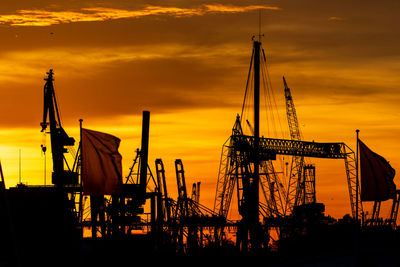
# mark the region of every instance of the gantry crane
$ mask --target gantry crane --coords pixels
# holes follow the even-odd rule
[[[266,138],[260,136],[260,72],[264,78],[265,72],[261,68],[261,64],[266,62],[260,41],[253,41],[253,49],[242,112],[245,105],[248,85],[250,81],[254,82],[253,88],[254,104],[254,128],[250,127],[253,135],[244,135],[241,123],[242,119],[238,114],[230,137],[223,145],[214,203],[214,212],[227,217],[235,187],[237,192],[238,206],[239,213],[242,217],[239,224],[237,238],[237,245],[244,250],[257,249],[263,246],[263,241],[268,238],[267,230],[259,223],[260,209],[259,188],[262,188],[267,203],[262,208],[269,218],[284,216],[294,204],[304,203],[308,201],[315,202],[315,168],[310,166],[303,168],[305,157],[340,158],[345,160],[345,163],[352,213],[355,218],[357,211],[362,211],[362,205],[360,201],[356,201],[358,195],[355,156],[353,151],[343,143],[318,143],[302,141],[294,105],[290,91],[284,78],[287,109],[291,140]],[[287,192],[282,190],[271,161],[276,159],[276,155],[293,155],[293,162],[291,167],[290,180]],[[287,195],[286,199],[282,197],[282,192]],[[260,57],[262,50],[264,57]]]
[[[400,201],[400,190],[396,190],[396,191],[395,195],[393,199],[392,206],[389,219],[388,222],[391,226],[395,228],[397,225],[397,220],[399,207]]]
[[[366,219],[367,220],[363,223],[366,225],[388,225],[394,228],[398,227],[397,226],[397,220],[399,207],[400,199],[400,190],[396,190],[394,195],[392,199],[392,204],[388,218],[384,219],[385,218],[380,217],[380,213],[382,201],[374,201],[371,217]]]
[[[350,199],[350,205],[352,214],[355,219],[356,215],[356,206],[358,203],[358,211],[362,212],[362,206],[361,202],[356,202],[357,194],[356,182],[357,178],[355,170],[355,154],[348,146],[343,143],[322,143],[270,138],[260,138],[260,156],[261,162],[265,161],[272,160],[278,155],[285,155],[309,157],[333,159],[344,159]],[[221,160],[220,171],[217,183],[217,191],[213,209],[223,215],[227,215],[229,210],[236,183],[238,183],[238,192],[239,206],[244,204],[240,200],[242,177],[246,174],[249,164],[245,161],[248,161],[253,147],[254,137],[252,136],[240,134],[236,129],[240,129],[240,124],[237,118],[233,133],[224,146]],[[312,173],[307,175],[313,175]]]
[[[175,244],[178,252],[183,252],[186,250],[195,250],[201,247],[206,243],[210,244],[216,242],[211,233],[216,231],[227,223],[225,219],[206,207],[200,204],[199,202],[200,183],[195,183],[193,188],[195,192],[190,199],[187,194],[185,173],[182,161],[181,159],[175,159],[175,169],[177,182],[178,196],[176,203],[171,200],[168,201],[169,205],[171,217],[167,224],[172,237],[172,243]],[[208,234],[204,233],[207,229]]]
[[[164,165],[162,159],[156,159],[155,163],[156,169],[156,174],[158,186],[157,189],[158,193],[162,195],[162,201],[158,204],[161,205],[160,209],[162,210],[162,214],[163,215],[159,216],[159,219],[163,218],[163,222],[169,222],[171,218],[171,199],[168,198],[167,186],[166,182]]]

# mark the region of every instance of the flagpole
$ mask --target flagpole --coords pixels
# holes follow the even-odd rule
[[[79,119],[80,127],[80,145],[79,149],[80,155],[80,177],[81,175],[80,184],[80,190],[79,209],[79,218],[81,229],[81,235],[83,238],[83,224],[82,226],[83,218],[83,196],[82,177],[82,167],[83,163],[82,158],[82,127],[83,119]],[[79,155],[78,156],[79,158]]]
[[[358,264],[359,238],[359,227],[360,225],[358,220],[359,204],[359,134],[360,130],[356,128],[356,218],[355,233],[354,237],[355,237],[354,243],[355,247],[355,252],[354,250],[355,256],[355,266],[359,265]]]
[[[358,217],[359,209],[358,211],[359,203],[359,134],[360,130],[358,128],[356,131],[356,221],[358,225]]]
[[[79,119],[80,127],[80,150],[79,148],[80,154],[80,164],[81,170],[80,169],[81,176],[80,185],[82,188],[82,161],[83,163],[82,158],[82,129],[83,119]]]

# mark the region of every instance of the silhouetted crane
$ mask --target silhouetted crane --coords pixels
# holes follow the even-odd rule
[[[302,204],[306,204],[309,202],[315,202],[315,167],[312,168],[311,166],[306,169],[304,167],[305,161],[304,156],[298,155],[293,156],[289,175],[289,179],[287,192],[285,212],[286,214],[291,212],[294,206],[298,206]],[[287,84],[285,77],[283,77],[284,89],[285,94],[286,110],[290,134],[291,139],[293,140],[302,141],[302,136],[292,95],[290,89]]]
[[[64,155],[67,151],[67,146],[73,146],[75,142],[74,138],[68,136],[62,126],[53,84],[53,70],[47,71],[48,77],[44,79],[46,82],[44,88],[44,99],[43,120],[40,124],[42,128],[42,132],[46,130],[48,125],[50,126],[51,148],[53,163],[52,183],[60,187],[65,185],[78,184],[78,174],[70,170],[70,169],[67,163],[68,170],[64,170],[64,164],[65,160]]]

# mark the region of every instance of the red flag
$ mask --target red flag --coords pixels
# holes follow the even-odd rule
[[[82,129],[82,181],[84,194],[97,195],[109,195],[115,193],[116,187],[122,180],[122,156],[119,154],[118,149],[120,143],[120,139],[109,134],[86,129]]]
[[[395,171],[386,160],[386,159],[370,150],[362,141],[358,140],[359,144],[360,154],[361,184],[361,201],[382,201],[387,200],[394,197],[395,193],[396,187],[393,181],[395,175]]]

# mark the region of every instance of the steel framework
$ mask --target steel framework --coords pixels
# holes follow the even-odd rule
[[[301,197],[305,193],[301,191],[307,189],[301,186],[304,184],[303,178],[304,156],[298,155],[293,155],[291,165],[289,176],[288,186],[286,198],[285,214],[292,212],[293,206],[297,206],[300,205]],[[286,108],[289,129],[291,140],[301,141],[302,139],[296,111],[292,95],[290,89],[287,84],[284,76],[283,78]]]
[[[355,153],[345,143],[323,143],[271,138],[260,138],[259,158],[267,164],[267,162],[275,159],[276,155],[286,155],[332,159],[343,159],[345,162],[345,166],[349,192],[351,210],[353,217],[356,217],[356,197],[360,192],[356,192],[356,182],[357,178],[355,170]],[[220,168],[214,204],[214,210],[223,216],[227,216],[236,182],[238,183],[239,207],[244,203],[240,196],[241,187],[240,186],[242,178],[247,175],[248,170],[252,157],[254,137],[246,135],[240,134],[240,119],[237,117],[232,135],[224,145],[222,151]],[[362,212],[362,204],[359,200],[358,205],[358,211]],[[273,203],[267,203],[268,208],[277,204]],[[278,210],[275,210],[269,214],[279,214]],[[270,200],[275,198],[270,196]]]

